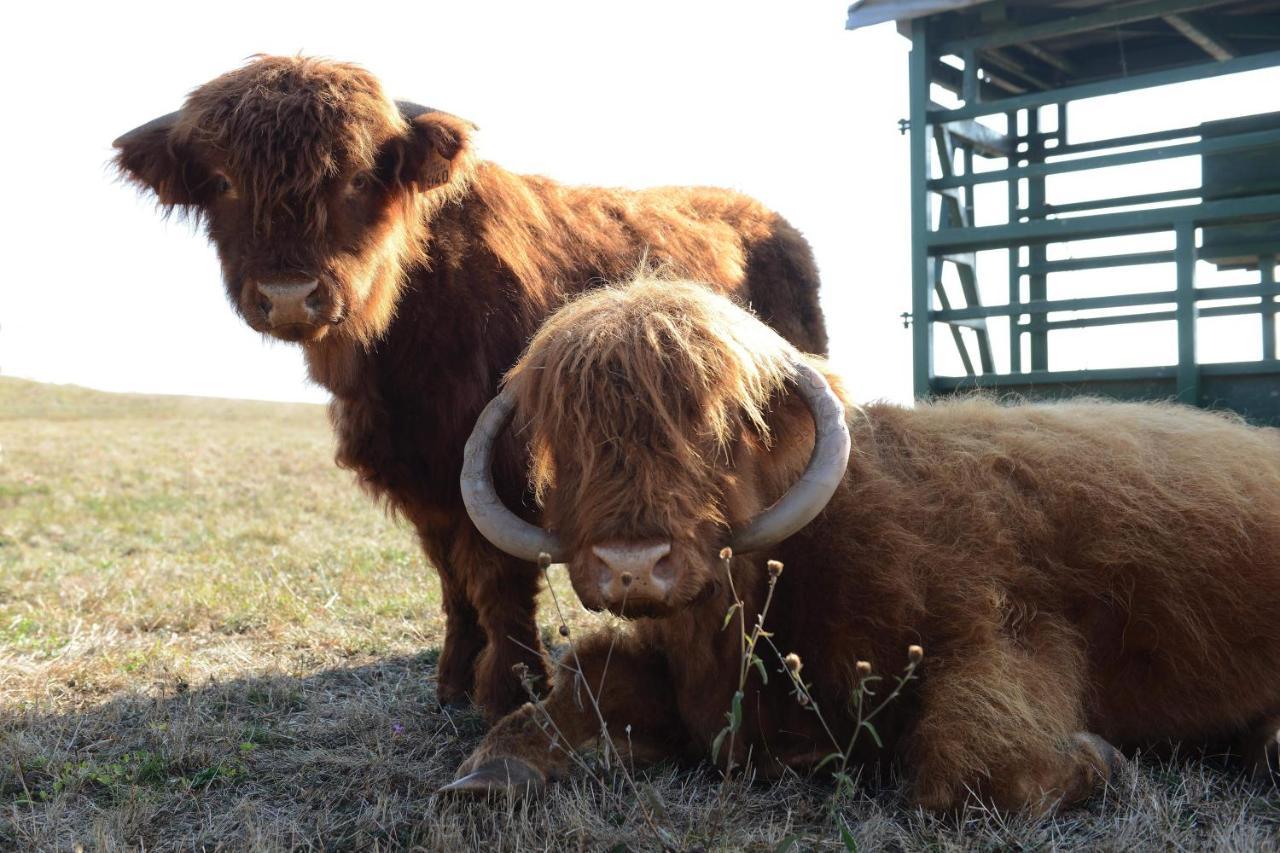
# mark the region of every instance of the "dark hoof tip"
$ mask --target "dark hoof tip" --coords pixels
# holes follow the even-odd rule
[[[545,778],[540,772],[516,758],[500,758],[485,763],[470,773],[439,789],[439,793],[485,796],[509,792],[517,796],[539,792],[545,785]]]
[[[1079,732],[1072,736],[1078,745],[1097,756],[1099,772],[1103,774],[1106,782],[1115,782],[1129,765],[1127,759],[1110,743],[1099,735],[1087,732]]]

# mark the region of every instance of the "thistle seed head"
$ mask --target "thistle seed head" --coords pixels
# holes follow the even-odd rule
[[[788,671],[794,674],[798,674],[801,670],[803,665],[799,655],[793,652],[786,655],[784,659],[784,663]]]
[[[863,679],[871,675],[872,671],[872,666],[870,662],[865,660],[860,660],[856,662],[855,669],[857,674],[860,679]]]
[[[783,563],[776,560],[769,560],[767,563],[767,569],[770,578],[775,579],[780,576],[783,570]]]
[[[908,647],[908,659],[911,664],[917,664],[923,659],[924,651],[920,645],[913,644]]]

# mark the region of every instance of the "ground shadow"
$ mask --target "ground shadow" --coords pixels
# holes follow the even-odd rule
[[[865,791],[855,800],[833,805],[828,787],[798,779],[738,789],[726,800],[712,772],[662,768],[644,776],[638,793],[615,775],[601,785],[580,778],[530,800],[460,801],[436,794],[485,729],[477,712],[439,707],[434,688],[434,652],[299,675],[257,675],[190,688],[181,681],[115,697],[73,713],[46,713],[38,707],[0,709],[0,849],[174,849],[630,849],[716,847],[774,849],[791,839],[802,849],[841,843],[839,826],[849,826],[863,849],[939,849],[972,844],[1023,847],[1168,845],[1280,847],[1280,791],[1248,785],[1227,767],[1177,757],[1143,762],[1125,787],[1088,808],[1052,822],[1016,819],[977,812],[941,820],[908,809],[896,785]]]

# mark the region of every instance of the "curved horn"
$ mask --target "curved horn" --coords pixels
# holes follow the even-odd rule
[[[411,121],[424,114],[438,112],[438,110],[409,101],[400,100],[396,100],[395,103],[405,121]]]
[[[851,442],[842,403],[820,372],[806,362],[797,362],[796,388],[811,411],[815,425],[815,444],[805,471],[784,495],[745,526],[732,532],[729,544],[734,552],[744,553],[762,549],[782,540],[803,528],[823,510],[844,478],[848,463]]]
[[[541,553],[549,554],[553,562],[562,562],[567,558],[560,540],[553,534],[519,518],[504,505],[496,491],[492,475],[492,451],[497,438],[512,416],[515,406],[514,392],[508,386],[488,403],[480,415],[464,449],[464,459],[460,481],[464,505],[472,521],[483,536],[500,549],[513,556],[530,561],[537,561]]]
[[[170,128],[175,124],[181,111],[175,111],[147,122],[127,132],[114,140],[113,147],[119,148],[140,136],[157,130]],[[410,101],[398,100],[394,102],[405,121],[411,121],[424,114],[439,111]]]
[[[423,115],[435,113],[455,118],[459,117],[434,108],[428,107],[409,101],[397,100],[395,103],[403,119],[407,122],[412,122],[417,118]],[[479,130],[478,126],[466,119],[460,119],[468,124],[472,130]]]
[[[180,114],[178,110],[147,122],[125,133],[113,141],[112,145],[116,148],[122,148],[127,144],[140,137],[158,130],[168,130],[175,124]]]

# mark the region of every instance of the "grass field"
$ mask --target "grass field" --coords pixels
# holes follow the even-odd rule
[[[458,802],[435,794],[483,731],[477,716],[437,708],[432,667],[442,628],[437,581],[405,528],[384,516],[332,463],[332,442],[322,407],[119,395],[0,378],[0,850],[399,849],[848,849],[948,850],[959,849],[1280,849],[1280,791],[1245,782],[1213,758],[1138,758],[1119,786],[1087,807],[1048,822],[981,812],[938,818],[909,810],[897,785],[868,788],[834,803],[830,788],[803,779],[726,789],[710,771],[659,768],[641,776],[639,795],[613,774],[597,784],[581,778],[524,801]],[[562,587],[575,631],[594,623]]]

